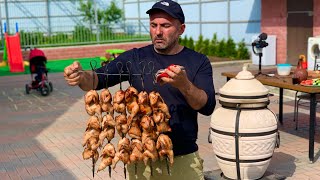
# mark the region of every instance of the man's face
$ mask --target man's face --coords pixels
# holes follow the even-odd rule
[[[178,44],[178,40],[180,35],[184,32],[185,26],[185,25],[180,23],[180,21],[172,17],[166,13],[161,11],[160,11],[150,14],[150,34],[152,42],[154,45],[155,49],[162,52],[172,48],[173,47]]]

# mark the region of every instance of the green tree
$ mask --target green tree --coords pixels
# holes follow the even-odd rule
[[[218,57],[226,57],[226,43],[224,39],[222,39],[218,44],[217,49],[217,53],[216,53]]]
[[[109,22],[117,23],[123,20],[123,11],[119,8],[117,7],[116,2],[115,0],[112,0],[110,6],[103,12],[104,16],[104,23],[111,23]]]
[[[182,37],[184,38],[179,38],[180,42],[180,45],[188,47],[187,46],[187,38],[188,40],[187,36]]]
[[[80,11],[84,21],[88,21],[90,24],[94,24],[95,20],[95,10],[93,2],[93,0],[89,0],[85,2],[82,0],[80,0],[80,7],[77,9]],[[97,8],[97,24],[101,24],[103,17],[103,11]]]
[[[205,39],[203,42],[202,47],[200,52],[203,54],[208,55],[209,51],[209,47],[210,41],[209,39]]]
[[[195,45],[195,51],[200,52],[202,48],[203,39],[203,35],[200,35],[198,40]]]
[[[242,41],[238,43],[237,52],[236,58],[239,59],[249,59],[250,57],[249,51],[248,50],[245,44],[245,42],[243,38]]]
[[[116,23],[120,22],[123,18],[123,11],[119,8],[117,7],[116,2],[115,0],[112,0],[109,6],[104,10],[97,8],[96,13],[97,11],[97,24],[108,23]],[[84,16],[83,20],[85,21],[89,21],[90,24],[93,24],[95,21],[95,9],[93,0],[89,0],[85,1],[84,0],[80,0],[80,6],[78,9],[81,13],[82,16]]]
[[[231,58],[235,58],[237,54],[236,45],[233,39],[229,37],[226,43],[226,48],[225,50],[226,56]]]
[[[217,38],[217,34],[215,32],[213,36],[213,37],[210,42],[209,46],[209,50],[208,55],[211,56],[217,56],[216,54],[218,43],[219,43]]]
[[[187,42],[187,47],[193,50],[195,49],[194,41],[192,37],[190,37]]]

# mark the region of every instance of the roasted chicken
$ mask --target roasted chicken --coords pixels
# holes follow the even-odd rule
[[[132,119],[139,113],[138,96],[138,92],[134,87],[130,86],[130,88],[129,86],[125,92],[125,101],[127,109],[130,115],[129,114],[128,120],[127,122],[130,127],[131,125]]]
[[[141,91],[138,95],[138,101],[140,112],[143,115],[151,115],[152,111],[152,109],[150,105],[149,104],[149,100],[148,93],[145,91]]]
[[[96,90],[91,90],[86,93],[84,99],[85,97],[85,108],[87,113],[91,116],[98,114],[98,117],[101,118],[101,107],[99,103],[99,96]]]
[[[130,140],[127,138],[123,138],[119,140],[118,145],[118,153],[117,151],[113,160],[113,170],[116,166],[116,165],[120,159],[124,164],[129,164],[130,162],[130,153],[131,155]]]
[[[99,130],[100,128],[100,124],[99,120],[97,116],[90,116],[90,117],[87,122],[87,130],[90,129],[94,129]]]
[[[132,122],[131,125],[131,126],[128,132],[128,135],[132,138],[141,140],[142,133],[141,132],[140,123],[140,119],[138,117],[134,117]]]
[[[174,158],[174,154],[172,149],[173,147],[171,139],[167,135],[163,134],[160,134],[157,140],[156,147],[159,153],[159,156],[161,160],[167,157],[169,158],[170,165],[172,166],[173,164]]]
[[[150,104],[152,108],[153,112],[160,111],[161,111],[165,114],[165,118],[170,120],[171,116],[169,112],[168,106],[165,103],[163,99],[159,93],[154,91],[153,91],[151,92],[150,92],[149,96]]]
[[[143,160],[146,166],[148,164],[148,160],[151,159],[154,163],[158,158],[158,154],[154,140],[148,137],[147,137],[144,143],[143,144],[144,151],[143,154]]]
[[[83,146],[87,145],[88,142],[90,138],[95,138],[99,139],[100,129],[96,130],[98,129],[87,129],[84,134],[83,140],[82,143]]]
[[[85,148],[82,154],[83,155],[83,159],[86,160],[92,158],[94,158],[94,162],[98,162],[97,161],[99,157],[99,154],[97,150],[92,150],[88,148]]]
[[[154,140],[158,139],[157,138],[157,135],[155,129],[155,127],[153,119],[149,116],[146,115],[141,118],[141,120],[140,125],[143,131],[142,134],[142,142],[144,143],[146,138],[148,138],[148,137]]]
[[[114,109],[112,103],[112,96],[109,90],[107,89],[103,89],[100,94],[100,105],[103,113],[104,112],[105,112],[112,115],[112,117],[114,113]]]
[[[132,139],[131,143],[131,147],[132,151],[130,155],[130,163],[135,163],[139,161],[142,161],[143,159],[143,145],[141,141],[137,139]]]
[[[161,111],[155,111],[157,112],[153,112],[153,119],[156,124],[157,130],[157,134],[163,133],[166,132],[171,132],[171,129],[168,123],[169,119],[165,119],[165,116],[163,112]]]
[[[105,145],[101,153],[101,156],[99,157],[102,157],[101,162],[97,171],[98,172],[104,169],[108,166],[112,165],[112,161],[115,156],[116,151],[114,146],[112,145],[114,144],[109,143]]]
[[[121,114],[115,117],[116,124],[116,127],[117,131],[120,136],[121,137],[125,137],[125,136],[129,129],[129,127],[127,123],[127,119],[125,115],[123,114]]]
[[[118,90],[115,94],[113,98],[113,105],[114,111],[116,111],[118,113],[122,114],[126,114],[125,98],[125,93],[122,89]]]

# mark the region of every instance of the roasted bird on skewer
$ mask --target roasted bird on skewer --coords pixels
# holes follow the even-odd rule
[[[130,115],[129,116],[127,122],[130,128],[132,120],[139,112],[138,97],[138,92],[134,87],[130,86],[130,88],[129,86],[125,92],[125,101],[127,109]]]
[[[132,121],[131,126],[128,132],[128,135],[132,138],[136,139],[141,140],[142,132],[141,133],[140,123],[140,119],[138,117],[134,117]]]
[[[118,90],[115,94],[113,98],[113,105],[114,111],[116,111],[118,113],[122,114],[126,114],[125,98],[125,93],[122,89]]]
[[[111,114],[107,114],[103,117],[102,124],[102,130],[99,136],[99,143],[101,147],[102,145],[104,140],[106,137],[109,143],[114,137],[115,133],[115,129],[116,123]]]
[[[143,131],[142,134],[142,142],[144,143],[146,138],[152,138],[150,139],[155,140],[157,139],[157,135],[155,129],[155,127],[153,119],[149,116],[146,115],[142,117],[141,120],[140,124]]]
[[[99,96],[96,90],[91,90],[86,93],[84,98],[85,100],[85,108],[87,112],[90,116],[97,114],[99,118],[102,118],[101,109],[101,107],[99,103]],[[99,119],[100,121],[102,120],[100,119]]]
[[[107,89],[103,89],[100,94],[100,104],[102,111],[103,112],[107,112],[105,113],[111,114],[112,117],[114,113],[114,109],[112,103],[112,96],[109,90]]]
[[[149,103],[150,103],[149,100],[149,96],[147,92],[145,91],[141,91],[138,95],[138,101],[140,112],[143,115],[151,115],[152,113],[152,109]]]
[[[99,157],[102,157],[101,162],[97,171],[98,172],[104,169],[108,166],[111,166],[112,164],[112,162],[115,156],[116,151],[114,146],[112,145],[114,144],[109,143],[105,145],[101,153],[101,156]]]
[[[123,114],[121,114],[115,117],[116,124],[116,127],[117,131],[120,136],[121,137],[125,137],[125,136],[129,129],[129,127],[127,123],[127,119],[125,115]]]
[[[171,129],[168,123],[169,119],[165,119],[165,116],[163,112],[161,111],[155,111],[157,112],[153,112],[153,119],[156,125],[157,130],[157,134],[159,134],[167,132],[171,132]]]
[[[169,158],[170,165],[171,165],[172,167],[173,163],[174,154],[172,149],[173,147],[171,139],[167,135],[163,134],[160,134],[157,140],[156,147],[159,153],[159,156],[161,160],[167,157]]]
[[[143,159],[143,145],[141,141],[137,139],[132,139],[131,143],[131,147],[132,151],[130,155],[130,163],[135,163],[139,161],[142,161]]]
[[[159,93],[154,91],[153,91],[151,92],[150,92],[149,96],[150,104],[152,108],[153,112],[160,111],[161,111],[165,114],[165,118],[170,120],[171,116],[169,112],[168,106],[165,103],[163,99]]]
[[[118,145],[118,153],[117,151],[113,160],[113,169],[115,169],[116,165],[120,159],[124,164],[125,165],[130,163],[130,153],[131,155],[130,140],[127,138],[123,138],[119,140]]]
[[[147,164],[148,166],[148,160],[151,159],[153,163],[154,162],[158,159],[158,154],[154,140],[148,137],[147,137],[144,142],[143,145],[144,149],[143,156],[143,160],[146,166]]]

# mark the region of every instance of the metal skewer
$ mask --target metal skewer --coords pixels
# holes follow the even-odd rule
[[[168,157],[166,157],[166,164],[168,175],[172,175],[170,173],[170,170],[168,162]]]
[[[95,161],[93,156],[92,159],[92,175],[94,179],[95,164]]]

